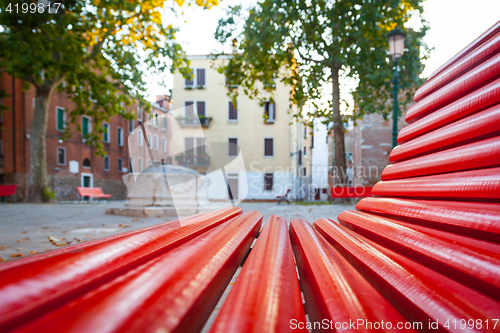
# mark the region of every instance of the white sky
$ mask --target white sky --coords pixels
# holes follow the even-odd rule
[[[424,4],[424,18],[429,22],[430,28],[425,38],[428,45],[434,48],[424,70],[423,75],[428,76],[435,70],[499,20],[500,20],[500,0],[426,0]],[[220,50],[221,45],[213,39],[218,20],[223,14],[223,8],[244,2],[246,7],[255,2],[254,0],[222,0],[219,6],[208,10],[203,10],[199,8],[185,8],[183,17],[176,19],[172,17],[164,17],[165,22],[171,23],[180,28],[177,39],[181,43],[188,54],[207,54],[215,50]],[[168,74],[165,81],[166,89],[154,82],[163,78],[150,78],[149,93],[151,102],[155,100],[155,95],[166,93],[173,87],[173,76]],[[348,92],[344,90],[344,98],[349,99]],[[351,86],[350,82],[344,82],[346,87]]]

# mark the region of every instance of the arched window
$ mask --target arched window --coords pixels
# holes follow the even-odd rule
[[[91,167],[90,160],[87,158],[86,157],[83,161],[83,167],[89,168]]]

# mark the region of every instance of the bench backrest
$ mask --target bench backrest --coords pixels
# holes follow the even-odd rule
[[[18,186],[19,185],[0,185],[0,197],[3,196],[9,196],[14,195]]]
[[[88,187],[77,187],[77,189],[79,193],[81,196],[96,195],[102,195],[104,194],[101,188],[97,187],[90,188]]]

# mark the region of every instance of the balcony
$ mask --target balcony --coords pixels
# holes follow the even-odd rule
[[[178,165],[197,167],[208,167],[210,164],[210,156],[206,155],[180,155],[175,157],[176,160]]]
[[[200,116],[198,117],[178,117],[176,118],[178,121],[181,127],[196,127],[200,125],[207,128],[210,126],[210,122],[212,121],[212,117]]]

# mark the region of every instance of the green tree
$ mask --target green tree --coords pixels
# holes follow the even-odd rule
[[[215,36],[223,44],[235,37],[233,41],[239,48],[219,70],[226,75],[231,83],[241,86],[245,94],[262,101],[261,92],[274,92],[273,79],[278,78],[292,87],[291,103],[298,106],[299,113],[294,116],[312,126],[311,117],[326,117],[328,122],[333,122],[335,145],[335,163],[338,183],[343,184],[347,181],[344,138],[344,123],[348,117],[341,114],[339,76],[355,78],[359,83],[353,94],[357,118],[368,112],[378,112],[387,117],[392,107],[386,103],[390,96],[393,65],[388,52],[387,33],[397,26],[406,32],[405,53],[399,62],[402,90],[408,93],[397,102],[409,102],[411,88],[423,83],[419,77],[423,68],[422,60],[428,56],[428,47],[421,41],[428,28],[421,15],[423,10],[419,0],[265,0],[252,8],[246,17],[242,16],[241,6],[230,7],[227,17],[220,20]],[[323,107],[318,101],[324,96],[323,87],[331,85],[328,105]],[[414,30],[407,27],[411,16],[417,17],[422,28]],[[301,110],[307,101],[317,110],[312,114],[304,115]],[[234,100],[239,92],[229,84],[228,93]],[[241,33],[237,33],[240,20],[244,20]]]
[[[138,101],[148,107],[143,97],[145,93],[144,70],[163,74],[169,67],[172,71],[178,69],[185,77],[190,77],[189,64],[181,47],[175,40],[176,28],[162,23],[162,12],[177,11],[180,6],[193,4],[207,8],[217,4],[219,0],[170,0],[166,2],[162,0],[82,0],[64,1],[60,7],[56,2],[40,4],[35,0],[4,2],[0,10],[0,61],[2,70],[34,86],[36,90],[35,106],[30,135],[30,164],[27,201],[34,202],[41,201],[47,185],[46,144],[46,133],[50,101],[55,90],[64,91],[77,107],[69,113],[69,121],[81,130],[76,117],[83,115],[90,115],[94,120],[93,132],[85,138],[87,143],[97,147],[97,152],[103,155],[101,139],[102,122],[117,114],[127,118],[135,117],[123,109],[122,104],[130,105],[134,101]]]

